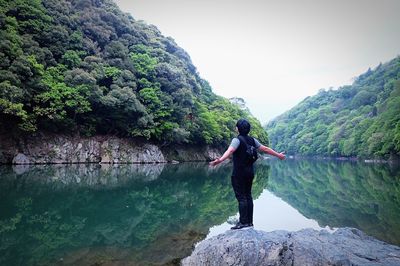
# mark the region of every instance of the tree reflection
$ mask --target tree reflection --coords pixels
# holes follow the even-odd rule
[[[27,169],[0,168],[0,181],[2,210],[0,214],[0,248],[3,254],[0,259],[0,265],[15,265],[62,264],[85,265],[106,262],[118,262],[127,265],[158,265],[177,262],[182,258],[189,255],[194,245],[206,236],[210,227],[224,222],[238,211],[230,183],[231,166],[227,165],[212,169],[205,164],[189,164],[168,165],[74,165],[32,166]],[[256,198],[267,185],[269,167],[262,164],[258,170],[253,190]]]
[[[387,242],[400,245],[400,170],[398,166],[392,166],[384,164],[369,164],[356,162],[289,160],[285,162],[272,161],[268,189],[291,205],[307,217],[318,221],[320,226],[341,227],[356,227],[371,235]]]

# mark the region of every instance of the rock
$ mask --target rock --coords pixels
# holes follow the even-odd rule
[[[28,157],[21,153],[19,153],[13,158],[12,162],[13,164],[22,165],[26,164],[30,164],[30,161]]]
[[[310,229],[306,229],[295,232],[281,231],[265,232],[251,229],[232,230],[201,242],[196,247],[191,256],[182,260],[182,265],[302,265],[383,265],[387,266],[394,265],[400,265],[400,247],[388,244],[366,235],[363,232],[353,228],[342,228],[330,233],[324,230],[320,231]]]
[[[15,164],[38,164],[87,163],[117,164],[124,163],[163,163],[174,160],[182,162],[189,161],[206,161],[212,158],[216,158],[222,154],[216,149],[212,149],[206,146],[183,145],[175,147],[171,147],[163,146],[163,151],[158,145],[141,140],[130,138],[120,138],[113,136],[100,136],[86,137],[43,133],[22,137],[16,140],[12,136],[0,135],[0,164],[12,163]]]
[[[218,149],[207,147],[205,152],[205,156],[207,160],[207,161],[211,161],[222,156],[221,152]]]
[[[67,163],[96,163],[109,164],[132,163],[164,163],[177,159],[173,158],[167,158],[168,154],[161,150],[159,146],[142,140],[137,140],[130,138],[118,138],[114,136],[99,136],[87,137],[63,135],[54,135],[42,133],[23,137],[15,141],[12,136],[0,135],[0,164],[45,164],[50,163],[54,164]],[[182,153],[178,161],[206,161],[209,157],[205,151],[205,147],[195,147],[188,145],[178,150]],[[216,154],[217,150],[210,150],[209,152]],[[166,151],[171,148],[164,147]],[[16,151],[19,152],[15,157]]]
[[[126,138],[118,138],[111,136],[97,136],[86,138],[77,136],[53,135],[39,134],[41,135],[28,136],[15,143],[11,142],[4,136],[0,136],[0,163],[27,164],[67,163],[147,163],[166,162],[161,150],[155,145],[147,143],[139,142]],[[15,153],[16,150],[20,151],[17,155],[10,158],[9,154]]]
[[[188,162],[188,161],[192,162],[201,161],[199,162],[209,161],[222,156],[222,151],[215,148],[211,148],[207,146],[183,145],[176,145],[172,146],[163,148],[162,151],[168,161]]]

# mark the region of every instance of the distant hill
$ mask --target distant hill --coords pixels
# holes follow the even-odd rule
[[[241,117],[247,117],[253,123],[253,134],[267,143],[267,136],[259,122],[246,111],[232,104],[225,98],[215,95],[207,81],[200,77],[188,54],[174,42],[172,38],[163,36],[156,27],[134,19],[120,10],[116,4],[109,0],[0,0],[0,131],[16,134],[31,134],[37,132],[73,133],[87,136],[105,134],[143,138],[164,144],[173,143],[189,143],[219,145],[226,143],[235,134],[234,127],[236,120]]]
[[[285,150],[290,154],[337,156],[381,157],[398,156],[400,152],[400,56],[389,62],[378,66],[374,69],[368,71],[357,78],[351,86],[344,86],[336,90],[322,90],[316,95],[305,99],[296,106],[270,122],[266,126],[273,147],[279,150]]]

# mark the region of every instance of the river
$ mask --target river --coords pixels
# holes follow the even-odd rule
[[[230,185],[231,164],[227,164],[213,168],[204,163],[183,163],[179,164],[130,165],[102,165],[96,164],[16,166],[0,166],[0,265],[177,265],[182,257],[188,256],[199,241],[228,230],[237,217],[237,204]],[[256,175],[253,187],[255,228],[266,231],[279,230],[299,230],[303,228],[312,228],[332,231],[336,228],[348,226],[360,229],[366,233],[389,243],[400,245],[400,167],[393,165],[344,161],[289,160],[281,161],[273,160],[258,160],[256,167]]]

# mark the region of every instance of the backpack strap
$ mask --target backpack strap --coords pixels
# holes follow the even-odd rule
[[[243,142],[244,144],[246,149],[247,149],[247,145],[248,146],[246,141],[245,140],[243,136],[239,135],[238,134],[238,138],[242,144]]]
[[[238,134],[238,138],[243,144],[244,142],[244,144],[246,148],[246,150],[249,145],[247,142],[243,136],[239,135]],[[250,146],[254,146],[252,145],[250,145]]]

